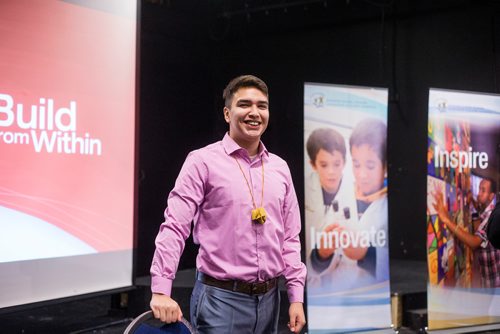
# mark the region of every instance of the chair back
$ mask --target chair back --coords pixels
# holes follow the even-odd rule
[[[174,323],[167,324],[162,322],[158,319],[154,318],[153,312],[149,310],[136,317],[132,322],[128,325],[123,334],[191,334],[196,332],[187,320],[183,318],[179,321]]]

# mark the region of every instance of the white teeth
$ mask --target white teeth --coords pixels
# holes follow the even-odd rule
[[[254,121],[247,121],[247,124],[255,126],[259,125],[261,123]]]

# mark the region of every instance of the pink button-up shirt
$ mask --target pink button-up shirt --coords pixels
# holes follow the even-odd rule
[[[306,269],[300,258],[300,246],[299,235],[301,227],[300,212],[289,169],[285,161],[277,156],[268,152],[262,143],[257,157],[251,160],[246,151],[240,147],[226,134],[222,140],[190,153],[187,157],[168,199],[164,222],[156,239],[156,248],[151,268],[152,292],[170,295],[180,256],[191,228],[191,222],[194,221],[193,238],[200,246],[196,262],[197,270],[221,280],[235,279],[250,282],[258,282],[281,276],[285,277],[290,302],[303,302]],[[253,204],[249,189],[235,158],[238,160],[252,190],[257,207],[261,205],[262,185],[262,161],[264,165],[264,197],[263,206],[267,213],[267,220],[263,225],[252,222],[251,215]]]

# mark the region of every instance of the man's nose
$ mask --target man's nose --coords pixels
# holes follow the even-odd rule
[[[250,107],[250,116],[258,116],[258,109],[257,105],[253,104]]]

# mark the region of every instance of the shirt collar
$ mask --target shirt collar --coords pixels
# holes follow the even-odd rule
[[[228,132],[227,131],[224,137],[223,136],[222,144],[226,153],[230,155],[238,151],[247,151],[241,147],[230,137]],[[269,152],[261,140],[260,142],[258,156],[262,157],[266,156],[267,157],[269,156]]]
[[[496,197],[493,198],[493,199],[488,205],[485,209],[480,215],[480,217],[483,221],[484,220],[489,217],[494,208],[496,204]]]

